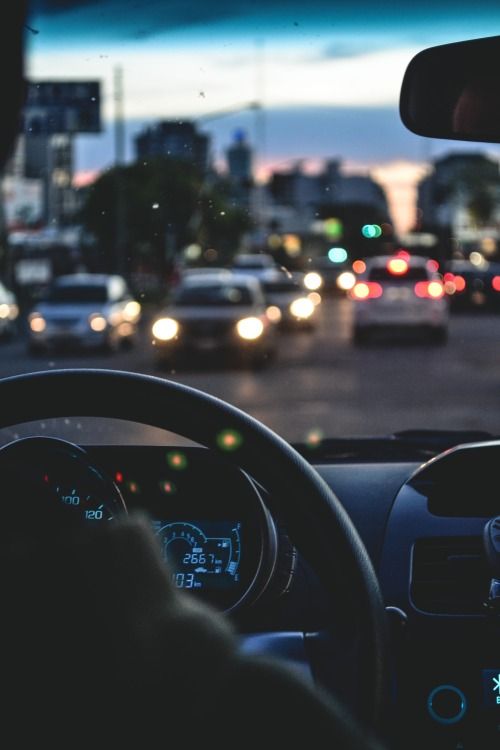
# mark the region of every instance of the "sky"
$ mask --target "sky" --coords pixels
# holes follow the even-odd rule
[[[127,158],[133,158],[133,138],[145,125],[159,119],[200,119],[200,126],[213,137],[213,156],[218,164],[224,163],[224,153],[236,129],[243,127],[255,149],[258,174],[263,180],[272,168],[286,169],[302,158],[313,168],[324,158],[340,158],[347,171],[370,171],[382,181],[394,206],[405,204],[405,213],[396,219],[402,224],[410,223],[415,184],[429,160],[454,150],[484,150],[499,158],[499,147],[423,139],[408,132],[400,122],[398,111],[399,89],[407,63],[420,49],[431,45],[500,33],[500,2],[465,3],[460,0],[423,0],[410,3],[389,1],[299,0],[86,0],[33,0],[27,32],[29,78],[36,79],[98,79],[102,81],[103,134],[80,136],[76,139],[76,167],[81,178],[113,163],[113,73],[118,65],[123,71]],[[259,115],[248,106],[257,100],[262,108]]]

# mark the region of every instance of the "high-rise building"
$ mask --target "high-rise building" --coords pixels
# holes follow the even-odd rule
[[[252,167],[253,155],[251,146],[247,143],[246,134],[242,129],[235,132],[233,142],[226,152],[230,180],[236,182],[251,182],[252,178]]]
[[[203,172],[207,172],[209,165],[209,155],[210,139],[208,135],[198,131],[195,123],[188,121],[169,120],[159,122],[146,128],[136,136],[135,141],[136,159],[140,161],[157,156],[168,156],[190,162]]]

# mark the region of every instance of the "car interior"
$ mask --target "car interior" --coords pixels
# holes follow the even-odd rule
[[[395,429],[392,434],[358,436],[311,433],[306,440],[281,436],[262,420],[206,390],[182,383],[182,378],[100,366],[61,367],[52,359],[50,365],[0,378],[0,462],[11,498],[19,498],[14,482],[29,481],[32,495],[18,514],[7,501],[6,521],[23,527],[23,512],[38,523],[39,533],[52,544],[51,523],[82,530],[113,524],[128,514],[145,517],[173,587],[180,596],[206,606],[236,631],[239,649],[251,659],[263,656],[289,668],[300,682],[331,699],[388,750],[431,748],[438,750],[491,750],[500,744],[500,506],[496,483],[500,441],[492,432],[463,424],[462,429]],[[500,110],[496,72],[500,55],[500,36],[430,46],[412,57],[401,82],[400,115],[405,127],[422,138],[500,144]],[[215,744],[245,745],[245,729],[226,719],[236,737],[224,735],[224,707],[218,706]],[[167,743],[170,719],[158,699],[150,719]],[[99,685],[81,714],[106,711],[106,684]],[[209,741],[195,726],[185,726],[187,746]],[[47,507],[57,506],[57,513],[35,510],[38,493]],[[175,677],[180,691],[197,681]],[[0,129],[2,144],[10,139],[6,121]],[[0,538],[12,554],[12,539],[2,531]],[[130,425],[137,428],[138,439],[124,437]],[[40,612],[32,612],[31,626],[37,628]],[[26,34],[38,33],[28,18]],[[294,411],[294,397],[290,392],[288,409]],[[218,11],[231,15],[223,2]],[[78,727],[69,743],[78,741]]]

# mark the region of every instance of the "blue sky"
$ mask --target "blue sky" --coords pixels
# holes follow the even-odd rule
[[[400,123],[397,108],[400,81],[407,63],[419,49],[434,44],[500,33],[500,2],[425,1],[419,3],[300,0],[166,0],[105,0],[66,2],[59,0],[33,0],[27,35],[29,75],[33,78],[100,78],[103,83],[103,135],[77,138],[77,168],[83,170],[101,168],[112,162],[113,70],[117,65],[123,68],[127,125],[127,154],[133,155],[133,135],[146,123],[162,118],[196,118],[211,112],[232,109],[258,99],[265,106],[264,127],[256,128],[255,114],[244,109],[238,114],[206,122],[205,129],[212,134],[214,155],[220,160],[236,128],[245,127],[262,163],[288,164],[294,159],[339,158],[353,165],[367,166],[394,160],[421,161],[454,148],[474,149],[474,145],[425,140],[408,133]],[[497,148],[485,149],[497,154]]]

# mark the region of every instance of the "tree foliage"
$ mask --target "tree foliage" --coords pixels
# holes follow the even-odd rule
[[[103,266],[109,270],[127,270],[144,264],[159,272],[166,271],[187,244],[197,242],[204,248],[213,247],[219,252],[230,257],[237,250],[241,235],[249,226],[248,216],[238,208],[232,207],[217,181],[208,182],[193,165],[180,160],[165,158],[157,158],[147,162],[114,168],[102,174],[89,190],[82,212],[82,220],[86,228],[96,236]]]

